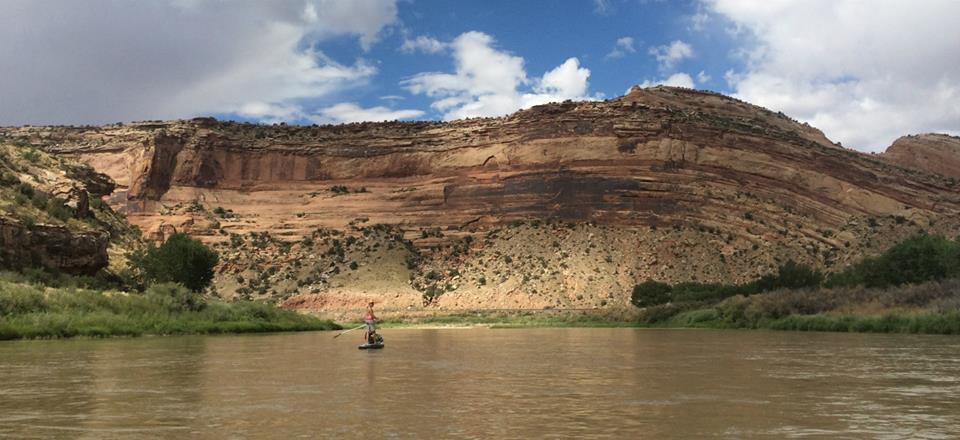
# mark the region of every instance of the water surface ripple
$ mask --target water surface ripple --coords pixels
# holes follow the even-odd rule
[[[387,349],[367,352],[356,349],[357,337],[332,338],[333,333],[17,342],[0,342],[0,439],[208,439],[300,438],[485,439],[575,438],[580,439],[811,438],[960,439],[960,338],[937,336],[623,329],[421,330],[386,329]]]

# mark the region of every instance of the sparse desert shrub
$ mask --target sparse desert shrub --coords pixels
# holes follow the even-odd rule
[[[31,148],[26,150],[21,153],[21,157],[26,160],[32,163],[36,163],[40,161],[41,156],[39,152]]]
[[[21,183],[18,177],[14,174],[8,171],[4,171],[0,176],[0,185],[7,186],[19,185]]]
[[[72,209],[64,204],[63,200],[56,198],[49,198],[47,202],[45,210],[50,216],[64,222],[73,217],[74,213]]]
[[[19,193],[24,195],[27,197],[32,199],[35,194],[35,189],[28,183],[23,182],[18,185],[17,189]]]

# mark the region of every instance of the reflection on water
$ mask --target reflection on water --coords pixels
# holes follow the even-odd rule
[[[385,330],[387,349],[361,352],[349,337],[334,339],[330,333],[102,340],[8,342],[0,344],[0,438],[134,438],[389,438],[412,439],[459,438],[798,438],[960,438],[960,339],[934,336],[616,329],[548,329],[502,330],[474,329],[466,330]]]

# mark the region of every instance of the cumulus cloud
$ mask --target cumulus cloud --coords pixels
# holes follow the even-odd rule
[[[443,118],[448,120],[480,116],[498,116],[535,105],[555,101],[592,99],[588,94],[589,69],[581,67],[578,58],[571,58],[538,78],[529,78],[524,67],[524,59],[495,48],[495,39],[485,33],[473,31],[462,34],[449,43],[455,66],[455,73],[429,72],[419,73],[401,83],[411,93],[425,95],[433,99],[431,107],[443,113]]]
[[[429,36],[419,36],[413,39],[405,39],[401,46],[401,51],[408,53],[423,52],[423,53],[434,54],[444,51],[448,46],[447,44]]]
[[[364,108],[354,103],[340,103],[335,105],[319,109],[315,114],[306,118],[317,123],[332,123],[332,124],[353,122],[370,121],[374,122],[418,118],[424,114],[424,111],[410,109],[406,110],[395,110],[382,106]]]
[[[383,29],[397,21],[395,0],[288,0],[272,2],[242,1],[227,3],[196,0],[137,2],[51,0],[43,2],[12,0],[0,2],[0,78],[0,124],[49,123],[97,123],[144,119],[165,119],[212,113],[260,115],[267,120],[286,117],[296,112],[298,100],[327,98],[343,90],[362,85],[378,71],[373,65],[359,58],[346,63],[335,61],[313,47],[311,43],[338,36],[355,37],[364,50],[374,43]]]
[[[691,30],[698,32],[702,31],[706,28],[708,23],[709,23],[710,15],[705,12],[698,10],[697,12],[689,17],[690,26]]]
[[[671,86],[676,87],[695,88],[695,84],[693,79],[689,74],[680,72],[682,73],[675,73],[667,78],[653,81],[647,80],[641,83],[640,86],[645,88],[660,85]]]
[[[610,0],[593,0],[594,4],[594,13],[601,15],[607,15],[613,12],[613,8],[611,4]]]
[[[693,56],[693,51],[692,46],[680,40],[675,40],[669,44],[650,48],[648,52],[651,55],[659,62],[661,70],[671,70],[680,61]]]
[[[617,59],[636,52],[634,45],[634,39],[631,37],[622,37],[617,40],[613,49],[606,56],[607,59]]]
[[[703,70],[701,70],[697,75],[697,82],[701,84],[703,84],[711,80],[711,76],[708,74]]]
[[[746,67],[725,76],[739,98],[788,114],[822,129],[832,139],[841,141],[846,146],[873,151],[881,150],[902,134],[934,131],[960,134],[960,55],[960,29],[955,22],[960,13],[960,2],[931,0],[920,2],[864,2],[853,0],[800,0],[757,3],[745,0],[712,0],[705,3],[707,8],[729,20],[755,43],[742,53]]]

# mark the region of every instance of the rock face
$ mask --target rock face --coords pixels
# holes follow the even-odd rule
[[[354,304],[373,296],[406,307],[412,298],[443,307],[535,307],[600,306],[626,303],[633,284],[649,278],[666,281],[741,281],[771,271],[789,258],[831,270],[920,229],[957,234],[960,187],[941,176],[911,171],[880,159],[838,147],[817,130],[776,113],[714,93],[664,87],[633,89],[625,96],[607,101],[547,104],[500,118],[437,122],[366,123],[319,127],[226,123],[208,119],[91,127],[25,127],[0,130],[0,135],[86,162],[118,183],[109,201],[150,236],[160,238],[173,231],[186,231],[220,247],[224,256],[217,282],[220,294],[297,299],[294,304]]]
[[[26,225],[0,217],[0,266],[9,268],[41,266],[73,274],[84,274],[91,275],[108,265],[107,249],[109,242],[109,234],[99,231],[76,231],[64,226],[45,224]]]
[[[125,222],[98,200],[113,191],[113,184],[109,177],[96,172],[88,166],[67,160],[57,159],[29,147],[8,145],[0,139],[0,239],[0,268],[40,267],[75,274],[93,274],[108,265],[108,248],[113,238],[118,238],[129,230]]]
[[[939,174],[949,178],[960,179],[960,137],[943,134],[924,134],[920,135],[905,136],[898,139],[883,153],[882,157],[901,166],[925,172]]]

